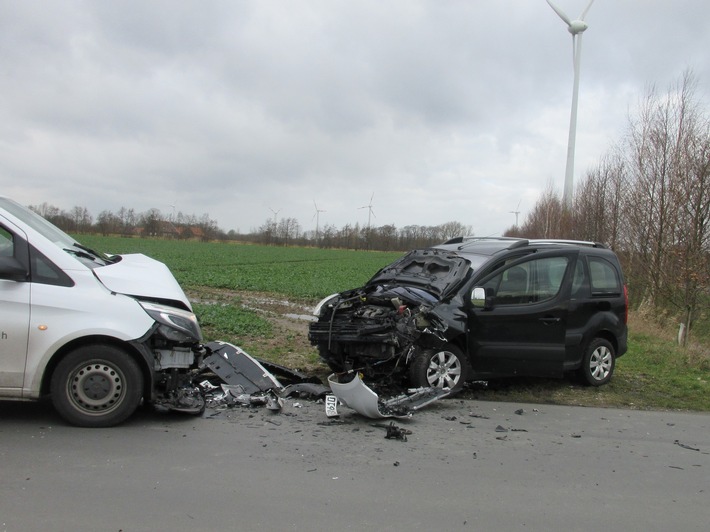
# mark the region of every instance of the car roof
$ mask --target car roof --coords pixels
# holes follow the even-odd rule
[[[509,250],[539,249],[586,248],[602,249],[607,250],[606,246],[598,242],[569,240],[545,239],[529,239],[505,237],[456,237],[433,247],[437,249],[445,250],[471,258],[472,254],[480,257],[471,261],[474,266],[487,262],[488,258],[502,251]]]

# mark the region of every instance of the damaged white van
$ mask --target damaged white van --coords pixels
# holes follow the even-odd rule
[[[48,395],[61,416],[72,424],[89,427],[112,426],[127,419],[143,400],[158,403],[177,410],[198,412],[204,409],[204,397],[191,384],[191,371],[198,367],[205,353],[200,328],[187,297],[165,265],[140,254],[104,255],[81,245],[40,216],[10,199],[0,196],[0,400],[35,400]]]

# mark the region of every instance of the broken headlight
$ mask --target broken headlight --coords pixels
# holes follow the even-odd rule
[[[140,303],[145,311],[160,325],[159,330],[162,335],[167,339],[181,343],[193,343],[202,341],[202,334],[195,314],[191,312],[159,304],[142,301]]]
[[[335,301],[340,295],[336,293],[337,294],[332,294],[328,296],[323,299],[315,306],[313,312],[313,316],[320,317],[323,308],[329,304]]]

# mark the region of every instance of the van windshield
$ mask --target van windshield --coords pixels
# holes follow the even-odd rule
[[[90,267],[93,266],[104,265],[112,261],[108,256],[81,245],[73,238],[33,211],[6,197],[0,197],[0,208],[17,218],[65,251],[75,256]]]

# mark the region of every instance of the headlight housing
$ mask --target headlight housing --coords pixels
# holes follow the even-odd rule
[[[336,293],[328,296],[320,301],[314,308],[312,314],[317,317],[321,316],[322,309],[330,303],[334,302],[340,295]]]
[[[150,302],[140,301],[141,307],[160,325],[159,331],[166,339],[181,343],[198,343],[202,342],[202,337],[201,330],[196,317],[194,313],[168,306]]]

